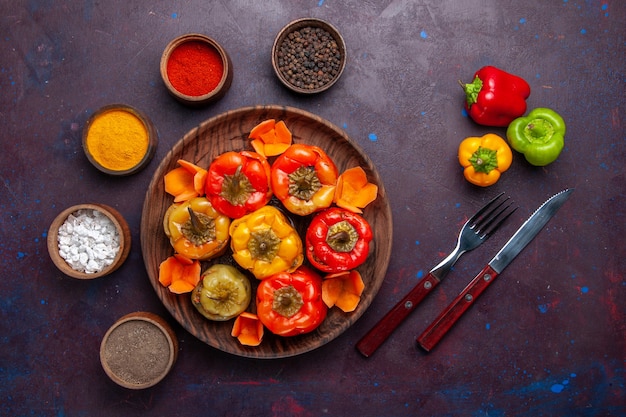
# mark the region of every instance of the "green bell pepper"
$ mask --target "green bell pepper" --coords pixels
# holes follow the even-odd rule
[[[566,126],[563,119],[559,114],[552,110],[547,108],[534,108],[527,116],[518,118],[512,121],[507,129],[506,135],[510,145],[516,151],[522,153],[530,164],[537,166],[545,166],[555,161],[560,154],[564,146],[564,137],[566,130]]]

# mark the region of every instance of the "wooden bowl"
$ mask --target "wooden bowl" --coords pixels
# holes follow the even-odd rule
[[[277,76],[281,83],[294,92],[302,94],[314,94],[322,92],[328,89],[337,82],[344,70],[346,63],[346,46],[343,38],[337,29],[329,23],[319,19],[311,18],[303,18],[291,22],[284,27],[278,34],[275,39],[272,49],[272,65]],[[285,53],[282,47],[286,41],[289,42],[290,35],[297,31],[300,31],[307,28],[316,29],[320,29],[326,32],[334,39],[340,57],[337,68],[326,69],[322,69],[322,64],[326,65],[331,60],[325,59],[308,59],[308,62],[321,66],[319,70],[323,73],[328,72],[330,78],[322,84],[314,87],[308,86],[293,78],[288,72],[285,61]],[[310,46],[314,51],[318,51],[320,47]]]
[[[131,247],[131,236],[129,227],[126,221],[120,213],[113,208],[103,204],[91,203],[93,204],[81,204],[70,207],[61,212],[53,221],[49,228],[47,238],[47,246],[50,258],[59,270],[69,277],[80,279],[93,279],[102,277],[111,273],[120,267],[127,258]],[[59,251],[59,230],[71,214],[78,212],[80,210],[95,210],[103,214],[112,222],[116,229],[119,236],[119,248],[111,264],[98,272],[91,273],[83,272],[73,268],[61,255]]]
[[[203,34],[192,33],[180,36],[172,40],[166,47],[162,55],[160,63],[160,70],[161,76],[166,87],[170,94],[180,102],[187,105],[194,106],[205,105],[216,101],[222,98],[227,92],[231,85],[233,76],[232,63],[229,56],[224,48],[215,40]],[[223,67],[222,76],[217,86],[207,93],[199,95],[191,95],[180,91],[173,85],[168,74],[168,64],[174,51],[180,46],[188,42],[199,42],[210,47],[218,53],[221,59]]]
[[[145,114],[133,107],[122,104],[113,104],[102,107],[89,118],[83,130],[82,145],[84,152],[90,163],[103,173],[115,176],[126,176],[137,173],[150,163],[155,153],[158,142],[158,135],[156,129],[150,120]],[[143,134],[147,135],[147,146],[143,154],[130,157],[123,140],[119,146],[113,146],[115,137],[120,135],[116,130],[115,124],[121,116],[127,120],[136,121],[133,132],[135,135]],[[99,154],[106,156],[118,155],[118,159],[124,161],[124,158],[131,158],[125,162],[128,166],[121,168],[114,167],[110,162]],[[98,140],[91,138],[92,129],[96,129],[104,135]],[[103,123],[104,128],[95,124],[99,122]]]
[[[165,320],[154,314],[147,312],[135,312],[124,316],[114,323],[108,330],[104,336],[100,347],[100,361],[105,372],[114,382],[123,387],[131,389],[143,389],[153,386],[162,380],[169,372],[176,362],[178,354],[178,343],[175,333]]]
[[[209,119],[190,131],[169,151],[156,170],[147,191],[143,206],[141,224],[141,243],[143,258],[150,281],[158,296],[173,317],[189,332],[205,343],[220,350],[240,356],[267,359],[293,356],[313,350],[335,339],[351,326],[368,308],[383,282],[391,254],[393,224],[388,198],[381,179],[372,161],[342,130],[331,123],[311,113],[295,108],[269,105],[243,108],[227,112]],[[359,304],[353,313],[345,313],[336,308],[330,309],[326,319],[321,326],[311,333],[289,338],[276,336],[266,331],[262,344],[256,347],[242,346],[231,334],[233,322],[214,322],[206,319],[192,306],[190,294],[175,295],[158,282],[159,264],[174,253],[172,247],[163,230],[163,216],[174,199],[164,191],[163,176],[178,165],[177,160],[181,158],[207,168],[214,158],[226,151],[252,150],[248,136],[251,129],[260,122],[271,118],[284,121],[292,133],[294,142],[319,146],[332,158],[340,172],[350,167],[361,166],[367,174],[369,181],[378,185],[378,198],[365,208],[363,215],[372,228],[374,235],[367,261],[357,269],[363,277],[365,288]],[[289,216],[302,237],[311,217]],[[202,265],[205,270],[212,263],[235,264],[230,249],[224,255]],[[252,277],[251,282],[254,291],[258,281]]]

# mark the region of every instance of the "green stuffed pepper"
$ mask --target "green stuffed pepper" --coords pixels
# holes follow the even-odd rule
[[[547,108],[536,108],[530,112],[527,116],[518,118],[511,122],[507,129],[506,135],[510,145],[516,151],[522,153],[530,164],[537,166],[545,166],[555,161],[560,154],[564,146],[564,138],[566,130],[566,126],[563,119],[559,114],[552,110]]]

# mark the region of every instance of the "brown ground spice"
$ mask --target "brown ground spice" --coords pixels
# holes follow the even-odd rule
[[[139,320],[131,320],[121,324],[110,333],[105,345],[104,358],[111,371],[121,379],[131,384],[143,385],[161,377],[166,370],[169,361],[170,351],[168,340],[163,332],[153,324]]]

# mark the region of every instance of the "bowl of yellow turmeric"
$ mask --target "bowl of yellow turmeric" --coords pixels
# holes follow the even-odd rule
[[[85,154],[89,161],[100,171],[107,174],[117,176],[124,176],[133,174],[144,168],[151,160],[155,153],[158,140],[156,129],[147,116],[138,110],[130,106],[122,104],[111,104],[103,107],[96,111],[88,120],[83,131],[82,143]]]

